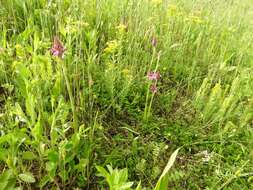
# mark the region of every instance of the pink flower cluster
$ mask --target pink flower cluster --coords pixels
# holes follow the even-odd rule
[[[53,56],[60,57],[58,58],[63,58],[63,55],[65,51],[65,49],[61,42],[60,41],[57,37],[54,37],[54,39],[53,46],[50,50]]]
[[[161,76],[159,72],[151,71],[149,72],[148,72],[147,76],[149,80],[153,81],[158,80],[159,80]]]
[[[154,71],[151,71],[147,73],[147,78],[152,81],[154,82],[151,84],[150,89],[152,93],[157,93],[158,90],[156,85],[157,81],[158,80],[159,80],[161,76],[159,72],[157,71],[158,72]]]

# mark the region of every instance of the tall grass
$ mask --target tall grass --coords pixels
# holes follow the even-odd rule
[[[176,148],[181,147],[180,153],[175,161],[175,166],[164,176],[169,184],[161,189],[252,189],[253,158],[253,133],[252,124],[253,117],[252,34],[253,0],[215,0],[211,1],[191,0],[187,1],[177,0],[49,0],[0,0],[0,154],[0,183],[3,189],[21,188],[26,189],[100,189],[108,187],[98,173],[105,177],[111,189],[120,188],[125,189],[146,187],[148,189],[157,189],[162,178],[160,177],[169,157]],[[59,38],[66,49],[63,58],[52,56],[50,50],[55,36]],[[158,92],[151,90],[152,81],[147,78],[147,72],[156,71],[161,73],[161,78],[155,82]],[[114,175],[123,177],[115,182]],[[108,164],[109,172],[102,168]],[[120,170],[111,168],[129,168]]]

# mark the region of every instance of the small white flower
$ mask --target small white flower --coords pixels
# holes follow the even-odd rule
[[[206,150],[202,152],[203,157],[202,160],[203,162],[207,162],[211,159],[212,155],[212,153],[208,153],[208,151]]]
[[[15,120],[21,122],[26,123],[26,119],[21,117],[22,116],[18,116],[18,114],[15,118]]]
[[[204,162],[209,162],[212,157],[212,153],[210,153],[206,150],[203,151],[198,153],[197,152],[196,156],[201,156],[202,158],[200,159]]]

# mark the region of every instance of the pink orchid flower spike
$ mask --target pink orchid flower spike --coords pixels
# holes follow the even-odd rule
[[[161,76],[159,72],[149,71],[151,72],[148,72],[147,76],[149,80],[154,81],[155,80],[159,80]]]
[[[156,84],[152,84],[150,87],[151,92],[153,93],[157,93],[158,90]]]
[[[65,49],[60,40],[56,37],[54,37],[53,47],[50,49],[53,56],[60,57],[58,58],[63,58],[63,55],[65,51]]]

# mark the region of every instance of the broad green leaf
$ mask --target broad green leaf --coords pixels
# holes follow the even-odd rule
[[[22,159],[27,160],[34,160],[38,157],[32,152],[28,151],[27,152],[23,152],[22,155]]]
[[[11,178],[10,180],[9,178],[9,181],[4,190],[14,190],[15,189],[16,179],[15,178]]]
[[[48,172],[49,177],[50,175],[50,179],[53,179],[54,178],[56,174],[54,173],[56,173],[57,165],[55,162],[50,162],[50,161],[46,163],[46,169]]]
[[[18,121],[20,121],[26,123],[27,121],[27,120],[26,116],[21,107],[19,104],[20,103],[15,103],[14,113],[16,114]]]
[[[7,157],[8,154],[8,150],[6,149],[0,148],[0,161],[5,161]]]
[[[105,178],[109,177],[110,174],[102,167],[100,166],[96,166],[96,168],[101,176],[105,177]]]
[[[119,171],[119,177],[118,175],[119,179],[118,178],[119,182],[126,182],[128,179],[128,172],[126,168],[123,169]]]
[[[140,181],[135,190],[142,190],[141,185],[141,181]]]
[[[0,137],[0,144],[5,143],[10,141],[11,135],[12,134],[7,134],[5,135]]]
[[[170,157],[170,158],[165,168],[158,181],[154,190],[167,190],[168,182],[168,176],[167,174],[169,170],[170,170],[174,163],[176,159],[178,152],[181,149],[179,148],[175,150]]]
[[[34,183],[36,181],[33,175],[34,174],[32,174],[28,172],[24,173],[18,175],[21,180],[27,183]]]
[[[4,172],[0,175],[0,188],[5,189],[7,186],[9,182],[9,180],[12,176],[12,171],[10,170],[8,170]]]
[[[166,175],[158,181],[156,186],[154,190],[167,190],[168,188],[168,183],[169,177],[170,176]]]
[[[16,74],[17,73],[22,77],[25,79],[27,79],[31,76],[31,72],[30,71],[23,63],[19,62],[15,62],[13,63],[16,70]]]
[[[89,161],[88,159],[80,159],[79,163],[78,164],[74,166],[74,169],[78,171],[84,171],[85,170],[87,165],[88,165]]]
[[[180,149],[181,148],[179,148],[175,150],[171,156],[162,174],[160,177],[160,178],[164,177],[173,165],[176,159],[178,152]]]
[[[36,120],[38,120],[34,126],[31,130],[31,132],[36,141],[40,140],[42,136],[43,130],[41,126],[40,119],[40,115],[39,113],[38,119]]]
[[[52,152],[51,150],[48,154],[48,160],[52,162],[57,163],[59,159],[59,155],[58,152],[52,150]]]
[[[134,183],[132,182],[127,182],[123,184],[120,188],[121,190],[125,190],[130,188],[130,186],[131,188]]]

